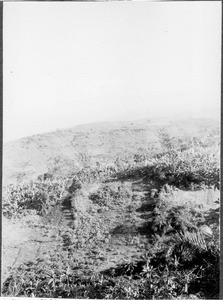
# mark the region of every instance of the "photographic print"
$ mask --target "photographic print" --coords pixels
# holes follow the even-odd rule
[[[149,2],[145,1],[77,2],[4,2],[3,31],[3,173],[2,200],[2,297],[19,297],[96,299],[219,299],[220,215],[220,112],[221,90],[221,1]]]

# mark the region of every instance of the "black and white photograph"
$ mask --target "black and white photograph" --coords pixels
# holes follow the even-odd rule
[[[221,38],[222,34],[221,1],[138,1],[48,1],[11,1],[3,3],[3,140],[2,175],[2,222],[1,289],[2,297],[99,299],[220,299],[220,152],[221,106]]]

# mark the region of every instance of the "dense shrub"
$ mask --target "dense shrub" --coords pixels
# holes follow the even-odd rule
[[[15,217],[21,217],[28,212],[34,211],[41,215],[53,205],[59,203],[66,193],[65,187],[65,183],[62,181],[55,181],[47,180],[43,182],[38,180],[34,182],[32,181],[16,185],[11,185],[3,188],[3,204],[2,202],[3,215],[8,218]]]
[[[159,187],[161,187],[165,184],[170,184],[183,189],[200,188],[204,185],[208,186],[212,186],[219,189],[220,183],[220,165],[219,161],[220,157],[217,153],[213,153],[210,149],[198,148],[182,152],[174,150],[170,152],[165,153],[161,156],[156,156],[151,159],[146,166],[137,166],[126,170],[118,175],[121,177],[137,177],[156,181]]]
[[[127,185],[116,183],[118,184],[105,184],[95,192],[90,195],[89,198],[91,200],[95,203],[101,206],[107,206],[115,204],[120,204],[123,200],[132,196],[132,192],[131,191]]]

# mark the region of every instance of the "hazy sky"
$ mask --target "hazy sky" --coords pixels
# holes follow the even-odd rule
[[[221,30],[221,1],[169,2],[118,2],[4,2],[3,46],[4,68],[3,102],[4,142],[29,135],[96,121],[139,119],[152,116],[175,115],[190,113],[197,115],[220,115]]]

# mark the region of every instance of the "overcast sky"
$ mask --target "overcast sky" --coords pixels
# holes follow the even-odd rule
[[[185,115],[189,113],[200,116],[205,115],[215,116],[220,114],[221,27],[221,1],[169,2],[119,2],[4,2],[3,46],[4,60],[4,79],[3,92],[4,114],[3,118],[4,142],[25,136],[97,121],[128,120],[154,116],[173,115]]]

